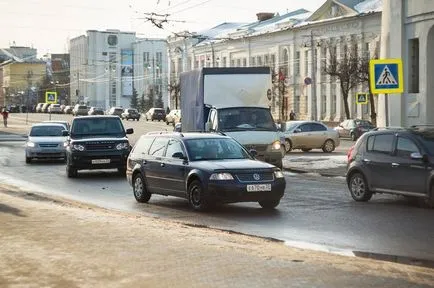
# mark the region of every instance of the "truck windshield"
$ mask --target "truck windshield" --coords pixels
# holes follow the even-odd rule
[[[233,131],[243,131],[247,130],[252,131],[277,131],[276,127],[269,109],[265,108],[249,107],[236,107],[230,108],[219,109],[218,117],[219,125],[219,130],[228,132]]]

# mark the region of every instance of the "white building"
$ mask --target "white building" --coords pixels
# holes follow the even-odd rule
[[[382,27],[382,42],[381,53],[382,58],[399,58],[403,59],[404,81],[404,93],[397,95],[388,95],[388,106],[384,96],[380,97],[379,121],[382,125],[401,126],[407,126],[419,124],[434,124],[434,83],[433,79],[434,71],[434,1],[428,0],[384,0]]]
[[[71,88],[71,101],[76,103],[83,102],[91,106],[101,107],[107,109],[114,106],[129,107],[132,95],[135,88],[140,96],[146,89],[147,81],[142,81],[149,70],[145,65],[144,60],[146,53],[155,53],[164,51],[163,55],[165,55],[166,48],[162,44],[155,46],[151,43],[158,42],[157,40],[150,40],[151,45],[147,45],[148,40],[139,40],[134,32],[122,32],[118,30],[110,30],[104,31],[88,30],[87,35],[83,35],[73,39],[70,42]],[[167,74],[167,66],[164,61],[163,56],[160,56],[161,63],[159,69],[153,68],[163,75]],[[164,82],[161,82],[161,93],[165,108],[167,105],[167,89],[164,89]],[[158,82],[152,82],[153,85]]]
[[[270,66],[283,84],[274,90],[272,111],[276,119],[287,119],[290,110],[295,110],[298,119],[313,119],[336,122],[346,118],[340,86],[340,82],[323,73],[324,61],[328,61],[331,49],[338,55],[342,54],[345,48],[352,45],[357,47],[361,54],[368,57],[378,54],[381,28],[381,0],[327,0],[318,10],[312,13],[302,9],[281,15],[270,13],[258,13],[258,21],[250,24],[236,23],[224,23],[209,30],[179,37],[172,37],[168,39],[171,72],[170,83],[178,82],[179,72],[202,67]],[[348,97],[350,117],[370,119],[370,105],[355,105],[355,92],[368,92],[368,83],[354,88]]]

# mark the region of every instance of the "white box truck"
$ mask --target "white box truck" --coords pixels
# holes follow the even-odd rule
[[[249,150],[254,149],[257,154],[256,158],[282,168],[282,160],[283,154],[278,131],[270,111],[271,89],[271,75],[269,67],[233,67],[229,68],[204,68],[182,73],[180,77],[180,96],[182,117],[181,122],[182,132],[207,131],[221,132],[235,139]]]

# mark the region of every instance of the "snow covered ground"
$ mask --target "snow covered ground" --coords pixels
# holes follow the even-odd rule
[[[346,167],[347,163],[347,155],[319,155],[299,155],[301,156],[295,155],[287,155],[283,160],[283,166],[286,168],[298,169],[307,171],[312,170],[321,170],[335,168],[342,168]]]

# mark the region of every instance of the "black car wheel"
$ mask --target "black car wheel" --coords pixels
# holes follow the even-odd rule
[[[133,190],[134,196],[137,202],[142,203],[146,203],[150,200],[151,196],[151,194],[146,188],[145,182],[141,174],[140,173],[136,173],[133,177]]]
[[[204,211],[208,209],[210,205],[204,194],[204,190],[201,182],[197,180],[193,180],[195,181],[192,181],[188,188],[188,200],[190,205],[194,210],[199,211]]]
[[[370,200],[372,196],[372,192],[369,191],[367,183],[364,176],[360,173],[357,172],[352,175],[348,184],[352,198],[356,201],[361,202],[365,202]]]
[[[258,202],[261,207],[265,209],[272,209],[276,208],[279,204],[280,203],[280,199],[277,199],[273,200],[263,200]]]
[[[285,139],[285,145],[284,143],[285,148],[285,152],[287,153],[291,151],[292,149],[292,144],[290,140],[289,139]]]
[[[327,140],[326,140],[322,148],[323,152],[327,153],[331,153],[332,152],[335,150],[335,145],[333,140],[329,139]]]
[[[67,163],[66,168],[66,170],[68,178],[74,178],[78,176],[77,169],[73,168],[69,163]]]

